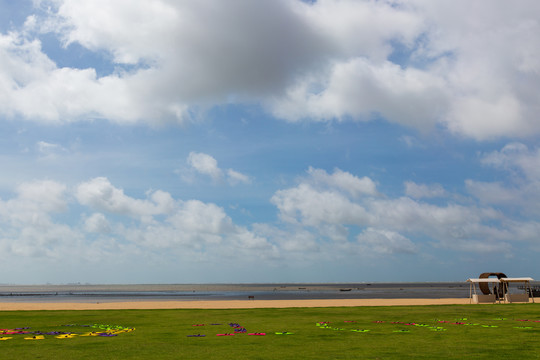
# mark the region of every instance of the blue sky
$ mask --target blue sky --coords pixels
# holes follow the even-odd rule
[[[247,1],[109,1],[41,0],[12,2],[0,0],[0,270],[9,275],[3,283],[160,283],[460,281],[487,271],[504,272],[508,275],[540,277],[534,264],[540,253],[540,177],[539,122],[540,48],[538,42],[540,6],[533,0],[510,4],[504,1],[398,1],[325,0],[305,2],[297,0]]]

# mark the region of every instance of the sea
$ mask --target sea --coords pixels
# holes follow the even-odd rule
[[[0,285],[0,302],[110,302],[133,301],[165,301],[170,300],[181,301],[220,300],[246,300],[250,299],[263,300],[327,299],[382,299],[405,298],[468,298],[470,294],[469,284],[465,282],[412,282],[410,283],[279,283],[271,284],[267,283],[259,284],[128,284],[106,285],[77,284],[57,285]]]
[[[383,299],[416,298],[432,299],[439,298],[468,298],[470,294],[470,285],[466,282],[411,282],[409,283],[271,283],[253,284],[127,284],[105,285],[78,284],[56,285],[0,285],[0,302],[86,302],[90,303],[103,302],[148,301],[189,301],[212,300],[285,300],[308,299]],[[530,284],[537,287],[539,283]]]

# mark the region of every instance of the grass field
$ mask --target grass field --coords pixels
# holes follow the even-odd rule
[[[35,332],[65,331],[81,334],[91,331],[105,331],[81,325],[102,324],[136,328],[131,332],[122,332],[113,337],[87,336],[60,339],[52,335],[44,335],[44,340],[24,340],[34,334],[1,335],[12,339],[0,341],[0,359],[247,359],[373,359],[406,358],[424,359],[445,358],[503,359],[516,358],[540,358],[540,306],[533,304],[492,305],[405,306],[383,307],[264,309],[234,310],[112,310],[90,311],[18,311],[0,312],[0,329],[28,328],[19,331]],[[234,333],[235,329],[229,323],[237,324],[241,332],[231,336],[216,336],[220,333]],[[279,335],[275,332],[288,332],[293,334]],[[265,333],[266,335],[247,335],[250,333]],[[198,334],[205,335],[200,337],[187,337]]]

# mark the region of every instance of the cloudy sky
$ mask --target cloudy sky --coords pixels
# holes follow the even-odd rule
[[[463,281],[487,271],[540,278],[537,262],[540,252],[540,10],[539,1],[325,0],[310,1],[292,0],[128,0],[0,0],[0,268],[4,283],[134,283]]]

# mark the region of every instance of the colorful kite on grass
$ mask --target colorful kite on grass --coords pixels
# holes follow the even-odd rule
[[[395,333],[410,333],[414,327],[425,328],[434,331],[446,331],[447,329],[439,325],[444,324],[448,326],[455,326],[459,327],[464,326],[476,326],[484,328],[498,328],[500,325],[488,324],[482,324],[468,321],[468,318],[464,317],[454,320],[443,320],[437,319],[433,321],[437,324],[432,325],[428,324],[413,322],[393,321],[377,320],[370,323],[377,324],[384,324],[381,327],[377,326],[378,330],[387,329]],[[340,331],[365,332],[369,332],[377,329],[357,329],[359,328],[351,329],[331,326],[329,321],[322,321],[315,324],[318,328]],[[535,329],[531,326],[514,326],[512,328],[528,330]],[[540,320],[516,319],[514,321],[525,322],[540,322]],[[509,319],[503,318],[492,319],[492,320],[499,321],[504,321]],[[356,321],[347,320],[343,323],[356,323]],[[388,329],[389,324],[392,328]],[[408,327],[407,329],[403,327]]]
[[[10,340],[17,337],[11,336],[2,336],[5,335],[25,335],[23,340],[44,340],[49,338],[68,339],[78,336],[90,336],[113,337],[117,336],[120,334],[130,332],[136,330],[133,328],[116,325],[95,324],[89,325],[68,324],[66,325],[55,326],[56,328],[61,327],[66,327],[72,330],[78,327],[85,328],[93,328],[97,330],[92,332],[79,333],[72,331],[62,331],[58,330],[52,331],[47,331],[33,330],[29,327],[6,329],[0,329],[0,340]]]
[[[243,326],[238,323],[232,322],[227,324],[231,328],[233,329],[233,332],[225,332],[214,334],[217,336],[229,336],[242,335],[244,334],[250,336],[265,336],[268,334],[265,332],[250,332]],[[291,335],[294,333],[285,331],[286,332],[277,332],[274,334],[281,335]],[[205,334],[191,334],[186,337],[205,337]],[[212,323],[211,325],[219,326],[223,324],[217,323]],[[205,324],[195,324],[194,326],[205,326]]]

